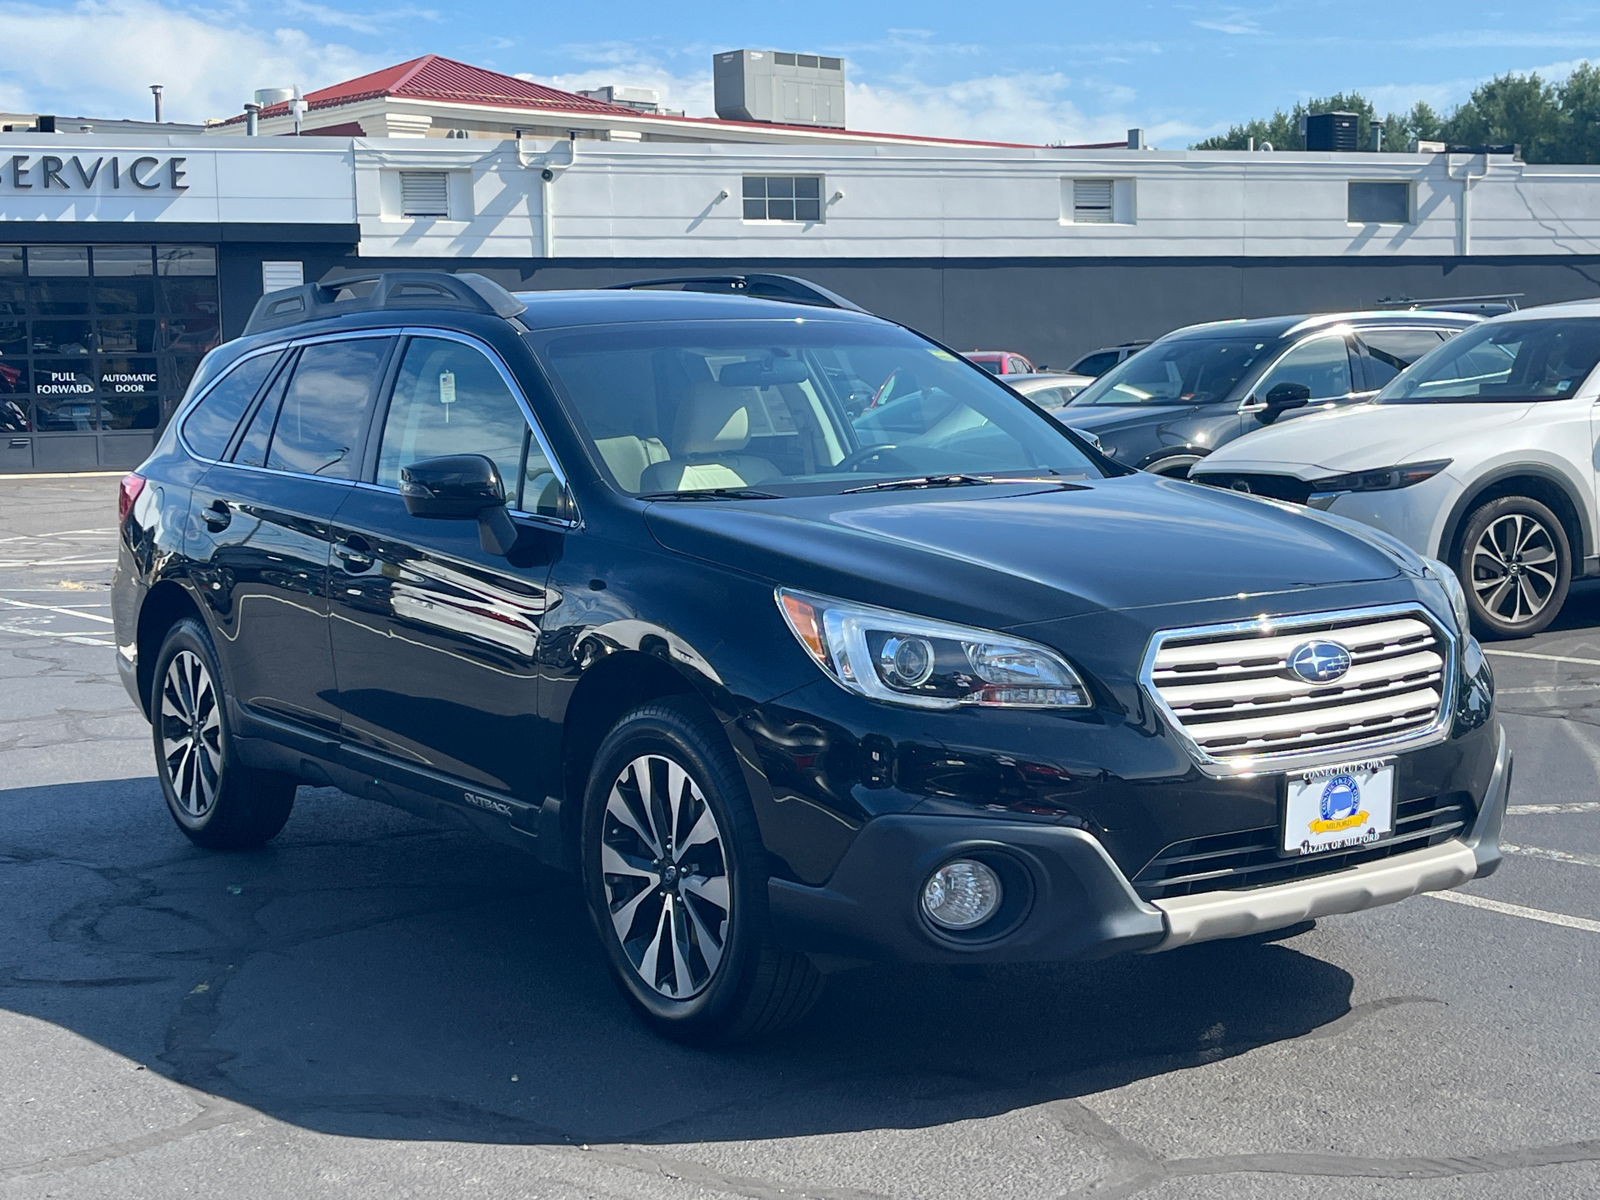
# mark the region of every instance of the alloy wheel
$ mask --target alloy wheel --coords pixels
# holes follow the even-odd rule
[[[1479,602],[1488,614],[1510,624],[1523,624],[1535,618],[1548,604],[1558,585],[1559,561],[1555,541],[1543,523],[1524,513],[1509,513],[1489,523],[1474,546],[1471,562],[1471,582]]]
[[[721,829],[699,786],[683,767],[665,756],[652,754],[636,757],[620,772],[607,797],[601,840],[601,870],[612,928],[627,958],[645,984],[665,998],[684,1001],[706,989],[722,961],[730,929],[731,891]]]
[[[215,803],[222,764],[220,709],[217,691],[205,663],[190,650],[180,650],[169,662],[160,693],[161,749],[174,794],[186,815],[196,820],[205,816]]]

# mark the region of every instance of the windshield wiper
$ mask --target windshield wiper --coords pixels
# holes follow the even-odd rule
[[[636,498],[648,501],[675,501],[708,499],[717,500],[776,499],[782,497],[777,494],[750,488],[730,487],[715,488],[686,491],[668,491],[640,494]]]
[[[911,490],[942,487],[985,485],[1044,484],[1062,487],[1072,486],[1059,480],[1060,472],[1052,468],[1040,468],[1041,474],[991,476],[966,474],[939,474],[884,481],[844,490],[843,495],[888,490]]]
[[[909,490],[940,487],[983,485],[998,482],[993,477],[965,474],[939,474],[885,481],[848,489],[839,494],[852,494],[888,490]]]

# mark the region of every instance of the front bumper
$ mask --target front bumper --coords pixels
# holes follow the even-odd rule
[[[1267,932],[1317,917],[1364,910],[1424,892],[1455,887],[1496,870],[1512,762],[1503,728],[1497,728],[1494,766],[1469,832],[1445,843],[1340,870],[1258,888],[1211,892],[1146,902],[1092,834],[1075,827],[945,816],[892,813],[867,822],[825,887],[814,887],[776,878],[769,885],[770,912],[777,937],[794,948],[850,958],[948,963],[1082,960],[1131,951],[1156,952],[1198,942]],[[955,857],[975,857],[1002,866],[1027,894],[1009,917],[1003,909],[993,929],[957,938],[937,930],[920,915],[917,895],[932,870]]]

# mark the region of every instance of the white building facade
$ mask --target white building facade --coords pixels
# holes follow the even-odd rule
[[[0,134],[0,471],[70,469],[137,463],[207,347],[238,332],[265,288],[403,266],[482,271],[513,289],[591,286],[648,276],[762,269],[800,274],[957,347],[1009,348],[1057,364],[1088,349],[1202,320],[1367,306],[1388,298],[1523,293],[1525,305],[1600,292],[1600,168],[1528,166],[1507,156],[1084,150],[898,142],[811,144],[550,139],[183,136],[128,138],[90,135]]]

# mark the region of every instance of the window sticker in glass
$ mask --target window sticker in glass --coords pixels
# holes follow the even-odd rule
[[[483,454],[496,463],[510,503],[515,504],[528,426],[514,396],[497,369],[481,352],[468,345],[444,339],[414,338],[408,345],[397,376],[380,447],[377,483],[398,488],[401,468],[419,460],[455,454]]]

